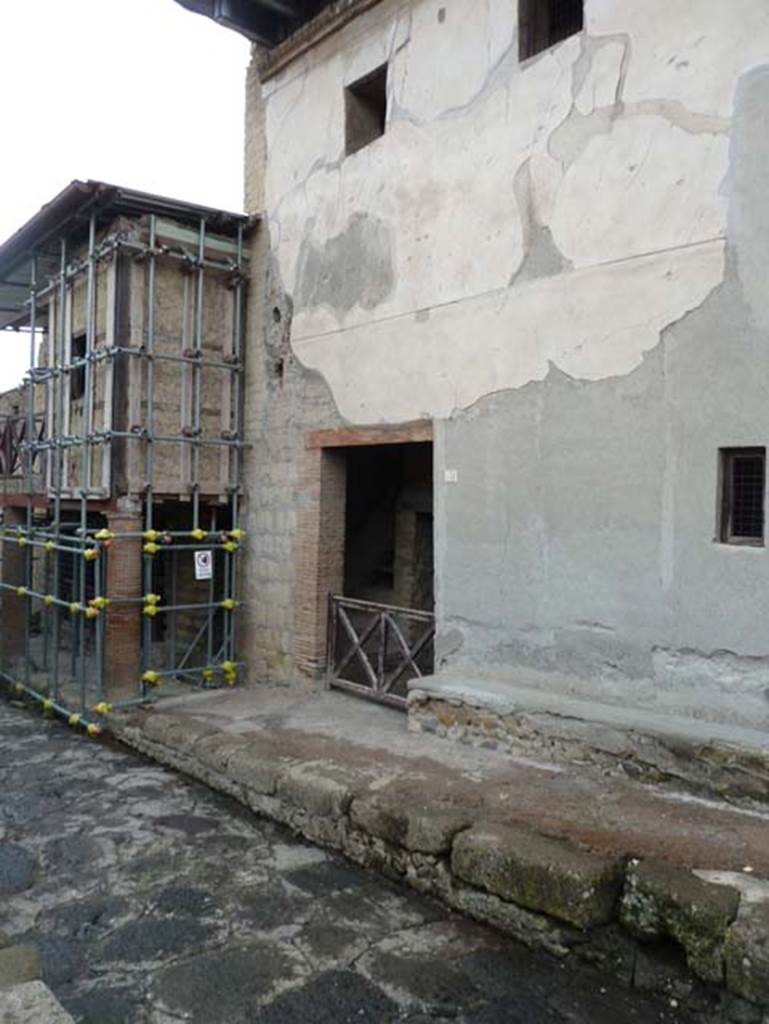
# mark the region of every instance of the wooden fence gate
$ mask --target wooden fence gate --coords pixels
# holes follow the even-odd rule
[[[329,599],[327,662],[329,685],[402,709],[406,707],[408,681],[431,673],[433,669],[435,617],[431,612],[402,608],[355,599],[331,595]]]

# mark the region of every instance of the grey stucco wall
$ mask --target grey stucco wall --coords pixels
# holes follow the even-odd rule
[[[765,548],[727,546],[716,541],[718,447],[769,444],[769,308],[765,300],[769,259],[769,65],[743,75],[736,94],[728,174],[722,186],[729,203],[725,280],[696,308],[663,332],[659,343],[632,374],[591,382],[575,380],[553,367],[545,380],[485,398],[439,425],[436,444],[438,648],[440,665],[606,700],[701,718],[769,728],[769,562]],[[444,484],[444,469],[457,469],[457,484]]]

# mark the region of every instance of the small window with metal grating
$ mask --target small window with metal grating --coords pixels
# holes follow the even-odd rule
[[[765,448],[760,447],[720,449],[720,511],[719,540],[724,543],[760,546],[764,544],[765,465]]]
[[[525,60],[545,50],[559,42],[581,31],[584,23],[584,0],[519,0],[518,9],[519,59]]]

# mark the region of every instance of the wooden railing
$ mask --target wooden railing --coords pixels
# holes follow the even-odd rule
[[[407,683],[411,679],[432,673],[435,618],[431,612],[402,608],[355,599],[331,595],[329,599],[327,673],[330,686],[348,690],[378,702],[401,708],[406,707]]]

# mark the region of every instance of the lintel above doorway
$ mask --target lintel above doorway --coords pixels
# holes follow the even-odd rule
[[[308,432],[306,443],[307,449],[379,445],[388,444],[400,444],[422,442],[433,442],[433,425],[431,420],[418,420],[402,424],[355,428],[341,428]]]

